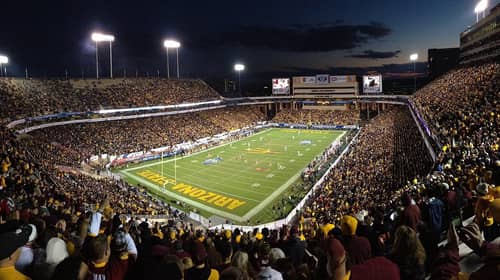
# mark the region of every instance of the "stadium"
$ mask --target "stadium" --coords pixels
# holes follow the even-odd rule
[[[475,22],[458,35],[458,48],[429,49],[426,62],[420,62],[417,52],[408,56],[412,71],[400,74],[401,80],[394,81],[394,73],[354,68],[318,72],[303,70],[289,74],[275,70],[260,95],[241,85],[249,66],[235,60],[232,80],[224,80],[224,88],[212,79],[196,78],[180,72],[179,54],[185,43],[170,37],[163,41],[167,65],[165,75],[141,75],[119,74],[117,59],[129,60],[119,47],[114,59],[112,52],[119,39],[108,33],[91,33],[92,69],[77,76],[30,76],[27,65],[23,74],[15,56],[0,54],[0,115],[2,144],[0,158],[0,279],[394,279],[500,279],[500,5],[480,0],[475,7]],[[371,52],[346,54],[343,59],[365,59]],[[364,27],[355,32],[365,34],[359,45],[369,39]],[[425,75],[417,72],[416,63],[427,69]]]

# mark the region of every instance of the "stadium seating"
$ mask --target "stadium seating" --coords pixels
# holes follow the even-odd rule
[[[457,68],[422,89],[411,99],[441,146],[436,163],[432,164],[409,110],[404,107],[393,106],[364,125],[351,150],[327,178],[326,182],[306,205],[298,221],[278,229],[257,228],[251,232],[242,232],[236,228],[221,230],[198,229],[176,211],[146,194],[144,190],[97,176],[89,177],[82,172],[66,171],[61,166],[78,166],[78,162],[93,154],[135,151],[210,135],[247,125],[266,118],[254,107],[241,107],[159,118],[65,126],[36,131],[27,136],[17,136],[5,128],[1,128],[0,223],[1,260],[8,259],[16,252],[22,255],[16,269],[35,279],[70,279],[69,273],[78,273],[81,267],[88,270],[89,278],[105,275],[114,279],[155,279],[166,274],[171,279],[194,279],[198,275],[235,279],[258,279],[280,275],[286,279],[343,279],[346,273],[353,279],[423,279],[429,274],[434,279],[448,279],[458,275],[458,242],[459,238],[479,255],[485,265],[471,275],[470,279],[495,279],[498,275],[498,250],[500,243],[500,191],[497,187],[500,183],[500,64],[490,63]],[[8,104],[7,111],[2,110],[2,117],[27,116],[30,108],[37,107],[35,114],[105,105],[122,106],[145,104],[157,100],[155,93],[141,101],[134,98],[134,84],[129,87],[121,82],[100,85],[83,91],[107,92],[105,100],[90,94],[81,102],[62,102],[55,99],[38,100],[35,93],[61,95],[66,87],[74,90],[88,86],[71,82],[57,81],[56,91],[48,90],[54,85],[48,81],[22,82],[1,80],[2,104]],[[335,116],[312,113],[294,114],[285,111],[277,115],[276,120],[291,122],[338,122]],[[473,224],[456,234],[452,221],[468,211],[476,213]],[[163,224],[137,218],[138,214],[163,214],[169,221]],[[448,243],[440,252],[436,246],[446,231]],[[129,99],[120,100],[121,86]],[[61,244],[54,259],[54,243]],[[144,80],[141,88],[147,88],[148,80]],[[47,258],[28,258],[45,254]],[[352,115],[341,117],[349,121]],[[38,234],[32,235],[34,227]],[[119,214],[128,214],[129,219]]]
[[[185,79],[177,80],[139,78],[135,79],[93,80],[50,80],[0,79],[0,102],[2,106],[0,119],[11,120],[63,112],[83,112],[105,108],[141,107],[142,106],[175,104],[198,101],[220,99],[220,95],[203,81],[199,80],[189,80]]]
[[[317,124],[340,125],[351,125],[359,123],[360,119],[359,111],[355,110],[347,110],[349,111],[337,110],[332,111],[326,110],[296,110],[284,109],[277,113],[273,120],[273,121],[278,123],[303,124]]]

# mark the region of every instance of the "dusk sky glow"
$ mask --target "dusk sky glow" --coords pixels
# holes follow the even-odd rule
[[[162,41],[167,38],[176,38],[183,44],[179,51],[182,75],[198,77],[224,75],[232,71],[234,61],[243,61],[249,71],[262,72],[284,72],[299,69],[316,69],[320,71],[338,67],[363,67],[410,63],[408,56],[412,53],[419,53],[419,62],[427,61],[427,48],[458,47],[459,33],[475,22],[474,7],[477,1],[471,0],[411,0],[407,1],[391,0],[372,1],[360,0],[339,1],[335,0],[309,0],[291,1],[279,0],[229,1],[225,0],[213,1],[33,1],[5,1],[2,5],[2,25],[0,29],[0,53],[8,56],[10,61],[9,70],[15,75],[23,75],[26,65],[33,73],[61,76],[65,69],[77,76],[83,71],[93,76],[95,65],[95,45],[89,37],[94,30],[114,34],[113,52],[114,68],[118,75],[125,69],[130,73],[137,69],[156,75],[157,69],[164,74],[166,57]],[[103,47],[99,54],[104,64],[107,58],[107,53]],[[500,0],[490,0],[490,8],[497,4]]]

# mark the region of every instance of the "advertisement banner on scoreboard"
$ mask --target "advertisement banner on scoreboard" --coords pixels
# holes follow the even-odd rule
[[[290,79],[288,78],[276,78],[272,79],[272,94],[275,95],[289,95],[290,93]]]
[[[350,75],[344,75],[342,76],[330,76],[330,84],[337,84],[342,83],[355,82],[356,80],[356,76]]]
[[[330,80],[330,76],[327,74],[319,74],[317,75],[316,76],[316,84],[323,85],[321,84],[325,85],[323,84],[329,84]]]
[[[300,76],[296,77],[293,77],[293,81],[294,85],[311,84],[316,84],[316,77],[314,76]]]
[[[367,75],[363,76],[363,93],[367,94],[374,93],[381,93],[382,91],[382,75]]]

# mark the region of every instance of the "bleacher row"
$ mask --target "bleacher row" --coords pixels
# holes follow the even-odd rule
[[[238,229],[217,231],[197,228],[185,220],[183,216],[150,197],[144,191],[121,182],[103,181],[61,171],[52,166],[56,163],[70,165],[91,153],[114,150],[146,149],[155,145],[153,138],[164,137],[173,143],[254,123],[265,118],[261,112],[251,107],[215,110],[196,114],[153,119],[51,128],[20,137],[2,127],[1,172],[0,277],[29,277],[36,279],[155,279],[166,276],[170,279],[423,279],[498,279],[500,263],[500,83],[500,64],[490,63],[457,69],[432,82],[411,98],[440,143],[437,162],[432,165],[408,108],[394,106],[368,122],[346,157],[328,176],[324,185],[305,206],[300,219],[291,225],[274,230],[258,228],[251,232],[242,232]],[[459,271],[458,242],[463,242],[481,258],[476,271]],[[168,214],[169,222],[161,224],[136,219],[133,214]],[[331,119],[320,114],[306,113],[304,118],[310,123],[330,123]],[[475,223],[463,228],[454,221],[473,214]],[[62,162],[55,156],[60,150],[72,152]],[[18,99],[12,111],[28,113]],[[437,248],[444,235],[448,242],[444,248]],[[48,105],[42,111],[58,111],[49,103],[39,103]],[[291,117],[283,113],[275,120],[285,120]]]
[[[64,112],[84,112],[108,108],[119,108],[138,107],[152,105],[166,105],[197,101],[220,99],[220,95],[203,81],[186,79],[176,80],[144,78],[131,79],[75,80],[50,80],[22,79],[0,79],[0,101],[2,108],[0,115],[0,119],[7,120],[12,120]]]

